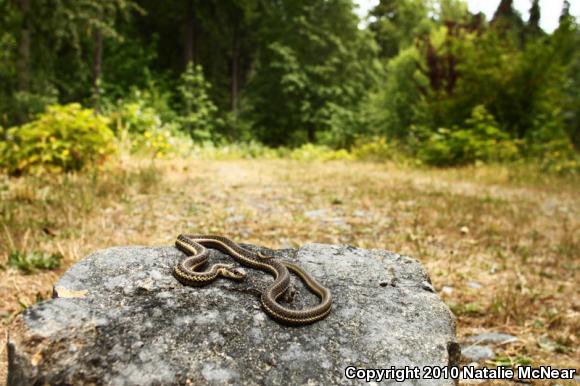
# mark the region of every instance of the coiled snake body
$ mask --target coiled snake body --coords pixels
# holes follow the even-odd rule
[[[261,302],[265,312],[274,319],[285,324],[300,325],[309,324],[325,318],[331,310],[332,300],[330,291],[319,283],[299,266],[286,261],[256,253],[243,248],[231,240],[225,237],[212,235],[182,235],[178,236],[175,245],[188,256],[177,264],[174,268],[173,274],[182,284],[200,286],[208,284],[215,280],[219,275],[236,280],[243,280],[247,274],[231,265],[225,264],[215,264],[208,271],[200,272],[195,270],[207,262],[209,255],[208,251],[205,247],[215,248],[229,255],[242,265],[268,272],[275,277],[274,282],[261,293]],[[286,308],[278,303],[277,299],[288,290],[290,283],[290,277],[289,270],[301,278],[308,288],[320,298],[320,303],[316,306],[301,310]]]

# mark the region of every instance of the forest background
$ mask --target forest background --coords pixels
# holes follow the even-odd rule
[[[350,0],[283,1],[239,0],[225,2],[124,0],[102,2],[93,0],[63,1],[0,0],[0,168],[12,176],[40,170],[76,170],[100,161],[119,150],[119,138],[130,151],[159,157],[233,144],[247,157],[257,155],[335,158],[394,159],[438,166],[507,162],[535,164],[543,171],[576,175],[580,169],[577,149],[580,142],[580,32],[569,2],[564,0],[558,29],[549,34],[540,28],[541,11],[538,0],[531,1],[528,20],[523,20],[510,0],[502,0],[490,21],[482,14],[471,14],[464,0],[383,0],[371,10],[367,23],[361,23]]]

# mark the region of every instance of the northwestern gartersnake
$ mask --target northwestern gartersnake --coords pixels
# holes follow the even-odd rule
[[[247,274],[231,265],[227,264],[215,264],[207,271],[200,272],[195,270],[207,262],[210,252],[204,247],[211,247],[227,254],[242,265],[268,272],[275,277],[274,282],[261,293],[261,302],[265,312],[271,317],[280,322],[295,325],[309,324],[325,318],[331,310],[332,300],[330,291],[321,285],[311,276],[297,265],[272,257],[253,252],[243,248],[226,237],[210,235],[181,235],[176,240],[176,247],[189,256],[177,263],[174,269],[174,275],[182,284],[200,286],[208,284],[215,280],[219,275],[236,280],[243,280]],[[287,291],[290,285],[290,277],[289,270],[298,275],[308,288],[320,298],[320,302],[317,306],[300,310],[290,309],[279,304],[276,300]]]

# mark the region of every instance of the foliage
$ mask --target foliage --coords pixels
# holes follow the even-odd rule
[[[342,138],[339,142],[347,144],[352,141],[355,133],[363,129],[355,112],[368,90],[373,86],[378,68],[375,59],[376,48],[367,33],[358,29],[358,20],[352,12],[352,4],[347,0],[333,0],[323,2],[297,1],[285,5],[284,14],[277,17],[267,44],[259,59],[259,70],[254,80],[251,95],[252,104],[250,117],[255,123],[256,137],[270,145],[298,145],[308,142],[315,142],[320,135],[329,132],[339,133]],[[282,16],[288,21],[281,25],[277,20]]]
[[[396,149],[395,145],[387,142],[386,138],[382,137],[376,137],[369,139],[365,139],[364,142],[358,143],[351,151],[353,157],[358,160],[377,161],[382,161],[394,159],[402,152]]]
[[[41,252],[26,252],[14,251],[8,255],[8,266],[19,270],[28,274],[37,272],[39,270],[51,270],[59,268],[63,255],[59,253],[50,254]]]
[[[107,40],[107,55],[103,63],[103,78],[101,82],[101,104],[105,105],[111,100],[133,98],[136,90],[140,90],[144,97],[153,104],[158,111],[163,112],[169,107],[170,101],[174,96],[171,90],[173,83],[167,74],[157,70],[154,65],[158,57],[156,50],[157,36],[153,35],[149,42],[144,42],[134,36],[128,36],[124,39],[115,39]],[[130,34],[134,31],[127,31],[126,34]]]
[[[478,18],[462,18],[433,29],[420,43],[402,50],[387,64],[387,77],[383,87],[371,101],[370,111],[374,127],[383,128],[382,134],[406,142],[423,161],[433,164],[446,165],[510,159],[518,153],[522,155],[534,153],[534,157],[543,159],[542,164],[558,164],[546,168],[554,171],[560,168],[568,170],[575,164],[574,151],[549,151],[550,143],[563,143],[566,147],[574,138],[575,106],[578,102],[577,93],[570,87],[578,75],[568,70],[573,57],[579,57],[571,47],[578,30],[574,21],[562,26],[549,40],[545,35],[529,32],[523,45],[519,35],[511,33],[522,29],[508,6],[497,15],[503,21],[486,26]],[[484,106],[496,121],[492,126],[501,130],[480,130],[477,125],[468,123],[478,106]],[[498,141],[506,146],[493,150],[492,141]],[[565,140],[563,135],[567,130],[569,140]],[[515,152],[515,142],[522,150]],[[510,31],[510,19],[515,26]],[[511,144],[509,138],[517,139]]]
[[[153,126],[145,131],[142,135],[131,135],[127,138],[130,144],[130,148],[132,153],[153,158],[162,158],[174,155],[182,155],[187,154],[191,146],[191,142],[190,138],[176,131],[169,131],[157,126]],[[121,135],[121,139],[125,138]]]
[[[114,129],[122,145],[127,148],[128,152],[150,156],[155,158],[164,157],[174,154],[183,154],[191,145],[191,139],[187,136],[180,133],[178,125],[172,122],[173,113],[167,105],[165,98],[156,93],[152,93],[148,91],[133,90],[131,97],[126,100],[119,100],[116,105],[108,106],[108,115],[114,123]],[[154,107],[159,105],[161,112]],[[164,116],[171,117],[167,121]]]
[[[344,149],[363,158],[384,158],[390,145],[430,163],[448,165],[510,159],[511,149],[491,150],[489,142],[517,143],[519,156],[552,172],[574,172],[580,144],[580,28],[565,1],[558,30],[546,34],[539,25],[543,13],[537,0],[532,1],[528,20],[523,20],[510,0],[502,0],[490,22],[481,14],[471,15],[464,0],[382,0],[371,10],[367,28],[353,11],[353,0],[234,0],[227,2],[184,1],[178,4],[141,0],[29,2],[0,0],[0,125],[6,128],[24,125],[50,105],[77,102],[111,118],[118,142],[128,151],[155,157],[189,153],[195,141],[197,151],[219,154],[218,145],[226,146],[222,156],[257,148],[255,143],[282,148],[285,155],[307,143],[334,150]],[[15,174],[22,173],[7,157],[13,153],[17,129],[4,130],[0,142],[4,168]],[[482,130],[470,120],[478,106],[485,106],[497,130]]]
[[[493,363],[497,366],[505,367],[510,368],[516,368],[520,366],[529,366],[533,364],[533,360],[529,357],[524,355],[515,357],[506,355],[506,356],[502,355],[494,359]]]
[[[182,115],[178,121],[185,132],[189,133],[192,138],[197,141],[207,141],[216,139],[216,135],[215,131],[218,121],[216,116],[217,108],[207,95],[211,85],[205,80],[201,66],[195,66],[191,63],[188,63],[187,67],[181,78],[181,83],[178,88],[182,102]]]
[[[381,0],[377,6],[369,12],[373,19],[368,28],[372,31],[380,49],[380,56],[387,58],[395,57],[402,48],[412,46],[416,38],[428,32],[432,26],[432,22],[429,17],[430,9],[429,4],[423,0]]]
[[[12,113],[26,121],[31,120],[40,113],[44,112],[46,106],[58,104],[58,91],[50,85],[46,84],[44,90],[37,84],[34,91],[18,91],[14,93],[10,102],[7,107]]]
[[[320,161],[343,160],[352,160],[353,158],[349,152],[343,149],[337,150],[333,150],[325,146],[319,146],[311,144],[305,144],[300,147],[295,149],[290,152],[289,157],[290,159],[302,161]]]
[[[562,129],[552,124],[546,124],[543,128],[532,133],[525,139],[525,156],[533,163],[538,163],[540,170],[553,174],[570,175],[575,174],[580,176],[580,156],[575,149],[570,139]]]
[[[257,142],[250,142],[248,143],[235,143],[217,146],[210,143],[194,146],[191,152],[192,156],[198,159],[211,160],[228,160],[251,159],[288,159],[300,161],[321,161],[344,160],[351,160],[355,159],[354,155],[344,149],[334,150],[328,146],[309,144],[305,144],[292,150],[284,147],[273,148],[265,146]]]
[[[132,0],[116,0],[103,2],[94,0],[80,0],[75,2],[63,1],[50,2],[8,1],[0,1],[0,29],[6,40],[14,42],[9,53],[12,59],[6,63],[7,71],[15,76],[5,84],[10,96],[20,92],[24,97],[20,103],[9,103],[5,112],[8,125],[20,124],[33,118],[34,114],[43,110],[34,109],[35,103],[30,106],[24,103],[58,95],[60,103],[82,100],[91,96],[100,75],[95,72],[95,67],[86,64],[92,62],[91,57],[95,52],[95,35],[100,34],[104,39],[119,40],[123,38],[118,30],[120,23],[129,19],[130,14],[141,11]],[[46,103],[54,104],[58,101],[52,100]]]
[[[564,75],[564,80],[563,89],[564,97],[561,104],[564,126],[572,142],[578,150],[580,143],[580,36],[580,28],[575,18],[571,16],[569,11],[570,3],[565,0],[564,7],[560,20],[560,25],[550,38],[550,42],[554,49],[557,59],[561,62],[568,65],[563,67]]]
[[[507,134],[501,131],[492,115],[488,113],[484,106],[478,106],[473,110],[471,118],[465,121],[464,127],[451,129],[441,128],[431,135],[418,152],[418,157],[426,163],[439,166],[469,164],[477,161],[496,162],[512,159],[519,153],[516,145]]]
[[[92,109],[84,109],[78,104],[71,104],[63,106],[49,106],[45,113],[39,115],[36,120],[22,126],[8,129],[5,134],[7,142],[3,148],[0,157],[0,166],[5,169],[11,174],[19,174],[44,170],[55,171],[66,171],[79,170],[86,166],[103,160],[116,150],[113,145],[113,133],[107,125],[109,120],[96,114]]]
[[[125,101],[121,100],[112,109],[109,113],[115,124],[114,128],[116,132],[125,131],[137,135],[143,135],[149,130],[163,125],[162,119],[156,110],[148,104],[147,100],[140,97],[141,92],[136,90],[133,98]]]
[[[387,78],[382,88],[377,94],[370,107],[370,115],[374,126],[381,129],[375,129],[376,134],[396,138],[403,139],[409,135],[409,127],[417,121],[418,113],[418,102],[422,98],[419,85],[425,88],[427,81],[419,70],[419,64],[421,60],[419,51],[414,47],[410,47],[401,51],[396,57],[389,61],[387,68]]]

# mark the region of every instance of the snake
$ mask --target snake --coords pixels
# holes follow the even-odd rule
[[[323,319],[330,313],[332,306],[332,297],[330,291],[299,266],[290,262],[275,257],[253,252],[244,248],[227,237],[214,235],[179,234],[174,245],[187,256],[174,266],[173,273],[175,278],[184,285],[191,286],[203,286],[212,282],[221,276],[233,280],[243,280],[247,275],[244,270],[237,268],[232,264],[214,264],[206,271],[196,270],[206,263],[209,257],[208,248],[216,249],[230,256],[243,266],[264,271],[274,276],[274,280],[261,294],[260,299],[264,312],[277,322],[290,325],[307,325]],[[277,300],[288,291],[290,284],[290,271],[297,275],[311,291],[319,297],[320,301],[316,306],[298,310],[282,306]]]

